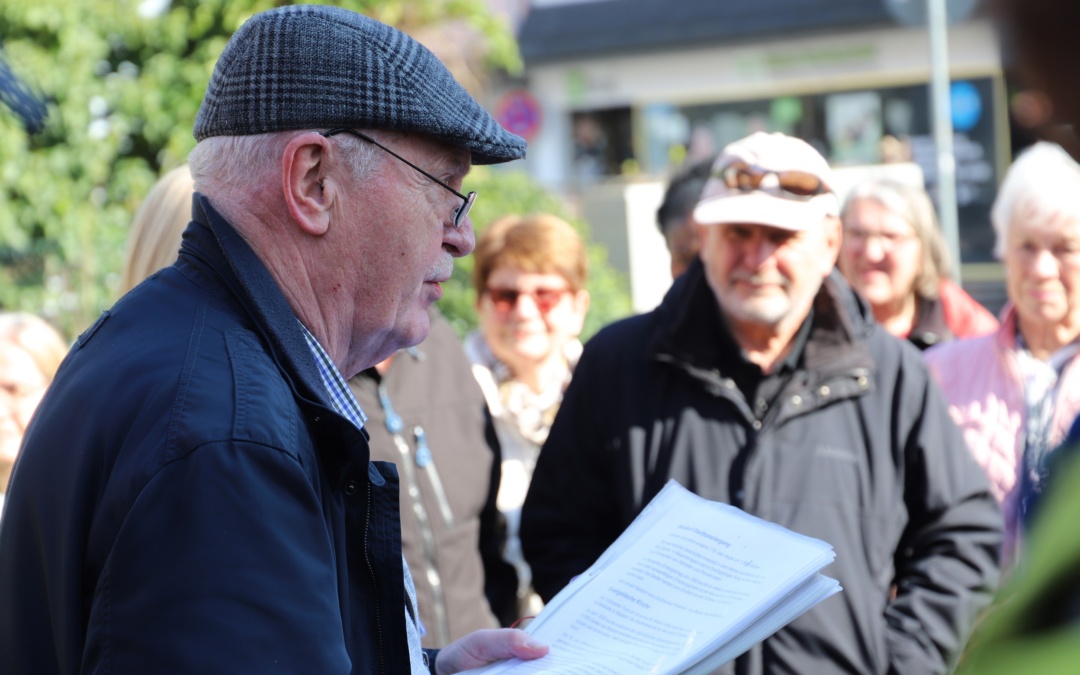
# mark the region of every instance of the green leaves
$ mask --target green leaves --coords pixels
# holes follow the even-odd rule
[[[195,142],[190,131],[213,66],[230,35],[252,14],[285,3],[271,0],[33,0],[4,0],[0,5],[0,41],[14,72],[46,95],[50,112],[43,132],[29,139],[17,117],[0,105],[0,307],[35,312],[54,322],[71,338],[114,301],[130,221],[141,200],[160,174],[184,162]],[[462,23],[480,34],[486,63],[514,72],[522,67],[512,35],[502,20],[490,15],[483,0],[346,0],[332,3],[395,23],[408,31],[447,21]],[[492,174],[495,187],[482,193],[490,208],[508,209],[541,201],[552,211],[561,208],[550,196],[542,197],[526,178]],[[466,325],[472,312],[466,283],[452,303],[460,325]]]

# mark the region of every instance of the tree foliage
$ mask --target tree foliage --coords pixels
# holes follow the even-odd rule
[[[140,201],[160,174],[184,162],[194,144],[191,129],[214,64],[230,35],[252,14],[287,2],[266,0],[6,0],[0,4],[0,41],[11,67],[46,96],[50,113],[44,131],[30,137],[7,109],[0,109],[0,306],[39,313],[73,336],[114,300],[129,222]],[[488,65],[515,72],[522,66],[509,27],[488,11],[485,0],[341,0],[332,4],[359,11],[412,32],[440,22],[462,24],[481,38],[468,45],[482,44]],[[504,187],[487,187],[484,195],[520,193],[522,201],[541,200],[527,179],[489,171],[484,181],[503,181]],[[468,307],[468,301],[453,297],[446,302],[452,307]],[[489,208],[509,208],[509,204],[489,199]],[[465,312],[454,318],[464,328],[470,320]],[[450,294],[468,293],[461,283]],[[554,201],[544,208],[560,211]]]

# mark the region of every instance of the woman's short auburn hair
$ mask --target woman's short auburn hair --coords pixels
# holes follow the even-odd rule
[[[474,251],[474,286],[479,296],[485,292],[488,280],[493,271],[503,266],[516,268],[526,273],[543,274],[557,274],[566,279],[570,290],[576,292],[583,288],[587,277],[587,254],[584,241],[575,229],[562,219],[547,213],[523,215],[508,215],[496,220],[481,232]]]

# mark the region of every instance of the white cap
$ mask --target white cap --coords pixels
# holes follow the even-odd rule
[[[757,224],[798,231],[822,224],[827,215],[839,216],[839,201],[831,189],[832,173],[827,161],[811,146],[803,140],[779,133],[757,132],[749,136],[726,146],[713,165],[712,175],[704,187],[701,200],[695,208],[693,216],[696,221],[703,224],[736,223]],[[795,196],[780,190],[777,177],[766,175],[758,189],[743,192],[737,188],[728,188],[719,176],[725,169],[734,164],[745,164],[750,167],[768,172],[802,171],[820,179],[827,192],[808,198]]]

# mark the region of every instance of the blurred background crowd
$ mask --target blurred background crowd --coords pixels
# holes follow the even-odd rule
[[[948,127],[953,175],[942,174],[934,106],[931,38],[926,13],[898,0],[764,0],[748,5],[703,0],[345,0],[335,3],[398,26],[431,48],[504,126],[530,141],[529,158],[508,167],[476,167],[464,183],[480,195],[470,216],[478,236],[475,254],[457,262],[426,342],[356,376],[350,384],[370,420],[373,452],[403,465],[403,536],[431,646],[439,646],[478,628],[512,623],[541,609],[519,541],[520,514],[532,473],[583,346],[596,331],[614,320],[653,309],[698,253],[693,212],[718,151],[754,131],[777,131],[805,139],[835,168],[844,234],[838,267],[885,330],[923,350],[957,423],[1005,512],[1007,566],[1024,559],[1023,535],[1050,479],[1053,456],[1080,411],[1080,370],[1080,168],[1070,154],[1077,146],[1049,87],[1017,64],[1025,44],[1000,27],[992,6],[975,0],[948,2]],[[26,424],[72,341],[121,295],[175,259],[190,212],[192,185],[185,161],[194,143],[190,130],[212,68],[226,40],[249,15],[278,4],[269,0],[131,0],[105,4],[83,0],[8,0],[0,10],[0,69],[5,90],[0,122],[0,500]],[[1061,297],[1028,292],[1039,283],[1064,287]],[[955,198],[943,205],[943,180]]]

